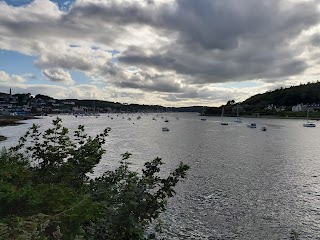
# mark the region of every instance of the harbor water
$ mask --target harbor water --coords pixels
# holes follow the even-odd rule
[[[181,161],[191,166],[187,177],[177,185],[177,195],[168,201],[168,210],[161,216],[163,228],[162,236],[168,239],[290,239],[290,232],[294,231],[302,239],[320,239],[320,124],[315,128],[303,128],[303,120],[282,119],[244,118],[242,123],[235,123],[233,118],[223,118],[229,125],[221,126],[219,117],[206,117],[207,121],[202,121],[200,116],[194,113],[141,114],[101,114],[98,118],[62,115],[63,125],[74,131],[77,125],[83,124],[90,135],[94,136],[107,127],[112,128],[105,145],[107,151],[102,160],[95,170],[95,176],[117,166],[123,152],[131,152],[132,167],[139,171],[145,162],[160,156],[165,163],[163,169],[165,173],[173,170]],[[9,137],[6,141],[0,142],[0,147],[15,145],[22,134],[34,123],[40,125],[43,130],[49,127],[54,117],[47,116],[40,119],[26,120],[23,125],[2,127],[0,134]],[[252,129],[247,127],[248,122],[255,122],[258,128]],[[260,131],[261,126],[267,127],[267,131]],[[170,131],[162,131],[162,127],[167,127]]]

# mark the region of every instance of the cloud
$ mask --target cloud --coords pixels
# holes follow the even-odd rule
[[[69,72],[66,71],[62,69],[44,69],[42,72],[44,76],[48,78],[51,81],[56,82],[63,83],[67,85],[73,85],[75,82],[72,78]]]
[[[308,67],[304,59],[300,58],[301,47],[288,44],[293,39],[307,29],[319,23],[319,14],[312,1],[304,3],[289,5],[287,1],[269,1],[265,3],[250,0],[232,1],[218,1],[206,0],[195,2],[191,0],[178,0],[174,13],[162,19],[160,25],[177,33],[178,37],[159,54],[159,51],[147,54],[139,49],[135,51],[129,50],[125,52],[119,57],[119,61],[129,65],[134,64],[139,67],[145,66],[158,68],[160,70],[171,70],[177,73],[193,77],[189,83],[211,83],[280,77],[284,77],[303,73]]]
[[[0,71],[0,82],[5,82],[10,84],[11,83],[22,83],[26,82],[26,79],[24,77],[17,75],[13,75],[15,74],[10,75],[7,73],[3,71]]]
[[[0,49],[16,51],[29,55],[36,56],[35,64],[50,81],[72,85],[76,83],[67,71],[78,71],[83,73],[95,83],[100,82],[113,89],[113,94],[108,95],[111,100],[124,95],[131,96],[133,101],[143,101],[139,94],[146,96],[157,95],[151,98],[155,101],[165,100],[185,103],[205,101],[215,104],[229,97],[229,93],[223,91],[226,97],[221,96],[219,91],[212,90],[212,85],[228,82],[261,81],[270,88],[279,81],[283,84],[289,79],[296,82],[305,76],[310,76],[319,63],[317,59],[319,54],[313,50],[319,45],[319,36],[315,33],[305,34],[320,25],[320,16],[316,1],[271,0],[267,1],[245,0],[203,0],[199,1],[189,0],[112,0],[108,1],[92,0],[80,0],[67,4],[67,8],[60,8],[50,0],[36,0],[22,7],[12,7],[0,1],[0,11],[7,13],[0,15]],[[88,90],[84,88],[74,88],[75,93],[81,96],[80,92]],[[93,96],[87,92],[83,96]]]
[[[182,90],[182,86],[180,82],[175,80],[175,76],[174,75],[166,74],[151,73],[140,71],[136,71],[138,72],[131,73],[127,73],[127,75],[122,77],[118,82],[115,82],[115,85],[124,88],[142,89],[142,90],[154,92],[179,92]]]
[[[26,74],[22,74],[22,76],[23,78],[34,79],[34,80],[38,78],[37,77],[35,74],[29,73],[24,73]]]
[[[310,38],[310,42],[313,46],[320,47],[320,34],[316,34],[314,35]]]

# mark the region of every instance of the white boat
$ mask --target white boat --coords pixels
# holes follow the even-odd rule
[[[170,130],[166,127],[162,127],[162,131],[168,131]]]
[[[228,123],[224,121],[223,117],[224,119],[224,108],[222,108],[222,112],[221,117],[222,118],[221,125],[228,125]]]
[[[242,123],[242,119],[240,117],[239,119],[238,105],[237,106],[237,117],[235,121],[233,122]]]
[[[256,128],[256,123],[252,122],[252,123],[247,124],[247,127],[252,128]]]
[[[303,127],[316,127],[316,124],[315,124],[311,122],[309,122],[309,109],[307,109],[307,122],[303,124]]]

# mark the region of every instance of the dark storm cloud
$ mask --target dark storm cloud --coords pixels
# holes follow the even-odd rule
[[[145,66],[154,67],[163,70],[172,70],[178,73],[195,77],[190,82],[197,83],[207,83],[218,82],[287,76],[298,74],[304,71],[309,66],[299,59],[302,48],[291,48],[288,43],[303,31],[319,23],[319,13],[313,1],[297,4],[290,4],[283,1],[274,0],[266,1],[246,0],[232,1],[204,0],[200,1],[188,0],[178,0],[174,11],[159,11],[157,17],[150,17],[149,21],[145,20],[146,16],[142,17],[138,14],[134,14],[137,18],[137,23],[144,21],[145,24],[152,24],[157,27],[173,31],[178,33],[178,39],[170,44],[167,49],[163,50],[161,55],[156,52],[146,55],[138,50],[135,54],[132,50],[123,53],[118,62],[141,67]],[[131,22],[136,18],[132,17]]]
[[[51,68],[56,67],[73,70],[89,71],[93,69],[94,68],[93,64],[86,59],[80,56],[76,56],[76,55],[71,56],[67,54],[62,54],[64,55],[46,55],[42,57],[41,57],[35,61],[35,65],[39,67],[40,68]]]
[[[174,76],[166,75],[156,75],[152,76],[148,74],[144,73],[140,74],[139,73],[139,77],[135,77],[135,76],[128,78],[125,80],[121,80],[117,82],[115,82],[115,85],[119,87],[126,88],[140,89],[152,92],[180,92],[183,90],[182,86],[178,83],[171,80],[170,79]]]
[[[239,47],[239,40],[246,39],[259,40],[263,42],[270,41],[284,41],[289,38],[294,37],[303,30],[319,22],[319,13],[316,7],[316,2],[312,1],[296,4],[282,0],[255,1],[257,0],[240,0],[236,1],[232,0],[203,0],[199,1],[191,0],[177,0],[174,8],[165,4],[155,7],[151,4],[144,6],[134,1],[131,3],[122,4],[115,1],[107,4],[102,4],[95,2],[79,5],[75,4],[68,14],[63,17],[63,22],[73,22],[77,20],[85,19],[89,23],[97,20],[122,25],[130,25],[139,24],[152,26],[156,28],[169,30],[179,34],[179,43],[188,46],[199,45],[205,49],[219,49],[223,50],[232,49]]]
[[[205,89],[207,88],[191,89],[190,88],[185,91],[181,93],[169,93],[166,97],[162,98],[164,99],[171,102],[175,102],[184,101],[190,99],[197,99],[201,101],[211,101],[226,102],[231,99],[235,97],[237,97],[237,93],[233,91],[223,91],[220,89]]]
[[[140,89],[149,91],[166,92],[174,92],[179,91],[179,88],[176,87],[168,84],[148,84],[140,82],[139,83],[131,81],[122,81],[116,84],[116,86],[118,86],[122,88],[127,88]]]
[[[160,68],[173,68],[169,66],[173,66],[176,60],[174,58],[163,56],[158,55],[156,56],[151,56],[131,55],[127,55],[126,52],[124,52],[122,57],[119,57],[118,60],[122,62],[122,61],[128,64],[135,65],[140,65],[140,64],[148,66],[157,66]]]
[[[124,24],[141,23],[143,24],[148,22],[152,19],[153,13],[149,11],[149,8],[143,8],[135,2],[136,3],[130,4],[121,4],[114,2],[109,1],[107,5],[102,5],[104,4],[94,2],[80,5],[74,5],[74,7],[70,9],[69,13],[64,17],[64,21],[73,21],[76,19],[80,20],[84,18],[88,20],[89,22],[98,20],[100,21]]]
[[[320,35],[318,34],[316,34],[312,36],[310,40],[311,44],[314,46],[320,47]]]
[[[176,0],[174,4],[168,3],[159,4],[156,0],[126,1],[75,1],[67,12],[62,12],[47,1],[47,6],[51,6],[50,14],[44,14],[36,8],[45,2],[37,0],[24,9],[24,14],[17,13],[13,9],[14,16],[8,17],[0,14],[0,43],[11,37],[25,40],[39,57],[35,63],[40,68],[58,68],[83,71],[89,75],[99,75],[118,87],[140,89],[148,91],[175,93],[177,98],[191,98],[206,97],[197,92],[186,88],[187,83],[191,85],[260,79],[269,82],[303,73],[309,67],[301,57],[305,47],[291,44],[303,32],[319,24],[320,16],[316,0],[297,3],[293,1],[279,0]],[[88,42],[94,45],[111,47],[111,49],[120,49],[121,53],[111,60],[107,59],[98,66],[93,60],[79,50],[79,56],[68,50],[63,53],[50,51],[50,46],[43,47],[48,39],[55,43],[55,39],[69,46],[81,46],[81,41]],[[128,77],[125,73],[130,66],[140,71],[140,75]],[[320,44],[320,37],[315,34],[309,42],[316,46]],[[144,45],[144,38],[149,38],[154,37],[149,43]],[[9,40],[6,47],[13,41]],[[154,43],[151,47],[150,42]]]
[[[207,49],[231,49],[239,46],[239,40],[244,39],[248,40],[252,39],[267,40],[277,39],[283,41],[297,34],[306,28],[319,22],[319,14],[313,1],[294,5],[285,1],[277,0],[260,1],[252,0],[240,0],[236,1],[230,0],[203,0],[199,1],[189,0],[177,0],[178,6],[174,15],[170,18],[166,18],[169,24],[178,30],[181,35],[181,41],[190,44],[197,43]]]

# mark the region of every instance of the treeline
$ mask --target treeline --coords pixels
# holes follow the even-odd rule
[[[292,106],[300,104],[320,104],[320,82],[313,83],[301,84],[298,86],[292,86],[289,88],[283,88],[277,89],[273,91],[269,91],[265,93],[255,95],[242,102],[236,102],[233,100],[229,100],[226,104],[219,107],[204,107],[204,115],[214,115],[216,116],[221,115],[223,107],[225,116],[236,116],[236,109],[238,105],[238,112],[243,116],[247,116],[276,115],[282,117],[304,117],[306,112],[292,112]],[[317,110],[309,114],[318,119],[320,116],[320,112],[319,114]],[[270,109],[266,107],[271,106]]]
[[[199,106],[177,107],[166,107],[159,105],[134,104],[129,104],[99,100],[86,100],[70,99],[66,99],[62,101],[71,101],[75,102],[75,106],[79,106],[91,108],[94,106],[97,108],[111,108],[111,109],[116,111],[133,112],[201,112],[203,108],[203,106]]]
[[[258,105],[267,106],[271,104],[279,106],[293,106],[301,103],[305,104],[320,103],[320,82],[315,82],[317,83],[312,83],[302,84],[298,86],[292,86],[289,88],[281,88],[274,91],[269,91],[263,94],[258,94],[253,96],[242,102],[242,105],[249,105],[253,106]]]

